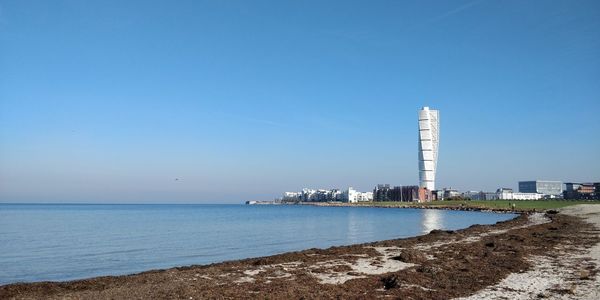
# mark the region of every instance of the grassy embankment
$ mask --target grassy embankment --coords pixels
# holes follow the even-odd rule
[[[566,200],[503,200],[473,201],[465,200],[459,201],[452,200],[450,201],[436,201],[425,203],[399,202],[381,202],[355,203],[356,206],[384,206],[388,207],[393,206],[400,206],[404,207],[408,206],[421,207],[468,207],[486,209],[509,209],[514,202],[516,210],[538,210],[555,209],[578,204],[600,204],[600,201],[588,201]]]

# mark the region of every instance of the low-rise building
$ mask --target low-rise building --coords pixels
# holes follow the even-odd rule
[[[483,192],[484,196],[484,199],[482,200],[499,200],[499,197],[497,193],[495,192]]]
[[[544,194],[534,193],[527,193],[515,192],[510,188],[499,188],[494,192],[474,191],[470,191],[463,193],[463,197],[473,200],[538,200],[544,198]]]
[[[570,182],[565,184],[566,188],[563,195],[565,199],[574,199],[587,200],[600,199],[600,182],[592,183],[574,183]]]
[[[328,202],[332,201],[351,202],[358,202],[373,201],[373,192],[359,192],[351,187],[343,191],[336,189],[313,189],[305,188],[298,192],[284,192],[281,198],[281,202]]]
[[[293,202],[302,201],[302,193],[300,192],[284,192],[282,197],[281,200],[283,202]]]
[[[373,192],[360,192],[356,190],[351,187],[349,187],[349,188],[341,193],[343,202],[355,203],[360,202],[366,202],[373,201]]]
[[[396,187],[392,188],[389,184],[379,184],[374,188],[373,193],[373,197],[374,201],[379,202],[396,201],[400,201],[396,199],[396,197],[397,193],[395,192],[396,188]]]
[[[563,192],[562,183],[561,181],[536,180],[534,181],[519,181],[519,193],[534,193],[546,195],[551,196],[562,196]]]
[[[423,187],[419,187],[418,190],[418,198],[415,200],[418,202],[429,202],[434,200],[434,197],[432,191],[428,189]]]
[[[444,188],[443,191],[443,198],[446,200],[448,200],[460,198],[462,197],[462,195],[458,190],[450,188]]]
[[[482,200],[481,192],[479,191],[467,191],[461,194],[464,199],[475,200]]]
[[[507,200],[512,200],[514,195],[513,189],[509,188],[501,188],[496,191],[497,197],[498,199]]]
[[[525,193],[515,192],[517,193],[513,193],[513,197],[512,200],[538,200],[543,199],[545,195],[544,194],[534,193]]]
[[[388,201],[401,202],[413,202],[418,201],[422,202],[427,201],[431,201],[434,199],[432,191],[430,191],[425,188],[421,188],[418,186],[396,186],[392,187],[388,184],[378,184],[373,191],[373,201],[380,202]]]
[[[496,191],[496,198],[494,199],[503,200],[538,200],[544,198],[545,194],[535,193],[529,193],[513,192],[513,190],[509,188],[501,188]],[[491,199],[486,199],[489,200]]]

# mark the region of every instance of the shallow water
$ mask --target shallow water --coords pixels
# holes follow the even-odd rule
[[[513,218],[514,214],[436,210],[370,208],[360,207],[335,207],[248,205],[77,205],[35,204],[0,204],[0,284],[19,282],[69,280],[104,275],[128,274],[153,269],[262,256],[317,247],[321,248],[420,235],[435,229],[459,229],[475,224],[489,224]]]

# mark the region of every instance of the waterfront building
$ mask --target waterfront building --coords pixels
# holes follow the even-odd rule
[[[373,200],[379,202],[392,201],[390,191],[391,189],[389,184],[379,184],[374,188],[373,193]]]
[[[486,200],[486,193],[482,191],[477,192],[479,193],[474,194],[471,196],[471,200]]]
[[[356,200],[359,202],[372,202],[373,200],[373,193],[371,192],[364,192],[360,194],[358,199]]]
[[[424,187],[419,187],[418,190],[418,197],[416,200],[416,201],[421,202],[429,202],[434,200],[434,197],[432,191]]]
[[[499,200],[498,195],[496,192],[483,192],[484,196],[484,200]]]
[[[586,199],[590,200],[595,199],[600,199],[600,182],[592,183],[574,183],[570,182],[565,184],[566,188],[564,192],[564,199]]]
[[[333,201],[350,202],[364,202],[373,200],[373,192],[360,192],[351,187],[342,191],[338,189],[315,189],[305,188],[298,192],[284,192],[281,198],[281,202],[329,202]]]
[[[509,188],[501,188],[497,190],[496,195],[497,193],[497,198],[503,200],[512,200],[513,198],[514,193],[513,189]]]
[[[284,192],[282,197],[281,200],[283,202],[293,202],[302,201],[302,193],[300,192]]]
[[[492,193],[481,191],[469,191],[464,193],[463,192],[463,197],[467,199],[474,200],[492,200],[496,198],[495,194],[492,198],[491,194],[494,194]]]
[[[349,188],[341,193],[342,196],[341,199],[344,202],[354,203],[361,202],[366,202],[373,201],[373,192],[360,192],[351,187],[349,187]]]
[[[562,196],[563,192],[562,183],[561,181],[554,181],[538,180],[533,181],[519,181],[519,192],[524,193],[535,193],[552,196]]]
[[[512,189],[508,188],[501,188],[497,190],[493,199],[485,199],[488,200],[496,200],[494,199],[501,200],[537,200],[542,199],[546,196],[545,195],[540,193],[530,193],[514,192]]]
[[[443,198],[447,200],[449,200],[456,199],[461,197],[461,193],[458,190],[450,188],[445,188],[441,191],[443,191]]]
[[[481,192],[479,191],[467,191],[463,193],[462,192],[462,197],[466,199],[475,200],[481,200]]]
[[[392,187],[388,184],[378,184],[373,191],[373,201],[380,202],[389,201],[400,202],[429,201],[433,200],[433,196],[432,191],[422,188],[418,186],[396,186]]]
[[[464,198],[472,200],[537,200],[542,199],[546,196],[544,194],[536,193],[527,193],[515,192],[510,188],[499,188],[495,192],[473,191],[469,191],[462,194]]]
[[[419,187],[426,188],[430,191],[435,190],[435,179],[438,155],[439,137],[439,111],[429,109],[429,107],[423,107],[419,112],[419,140],[418,144],[419,156]]]
[[[544,194],[536,193],[528,193],[514,192],[512,198],[514,200],[538,200],[543,199],[545,195]]]

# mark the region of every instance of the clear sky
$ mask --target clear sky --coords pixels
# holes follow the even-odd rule
[[[437,186],[473,190],[494,190],[499,187],[517,187],[518,180],[600,181],[600,1],[420,1],[42,1],[0,0],[0,202],[52,202],[239,203],[246,200],[269,200],[283,192],[309,187],[328,188],[353,186],[366,192],[378,183],[418,185],[417,138],[417,111],[424,105],[440,110],[441,130]]]

